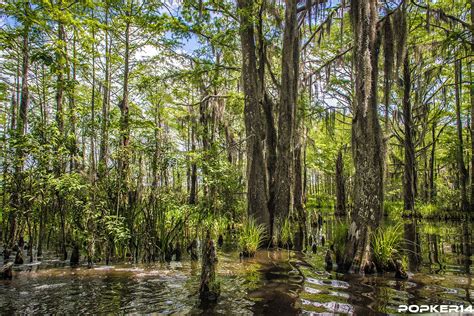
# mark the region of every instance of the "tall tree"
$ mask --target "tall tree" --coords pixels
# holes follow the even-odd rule
[[[110,96],[111,84],[110,66],[111,44],[111,40],[109,34],[109,23],[110,7],[107,0],[105,3],[105,15],[104,22],[105,26],[104,31],[104,42],[105,47],[104,51],[105,59],[105,66],[103,84],[103,92],[101,125],[99,153],[98,174],[99,179],[101,179],[105,176],[107,168],[108,151],[109,127]]]
[[[245,97],[245,107],[244,112],[245,118],[247,157],[247,203],[248,215],[254,217],[258,223],[264,224],[269,230],[270,226],[270,217],[267,205],[267,187],[266,166],[263,151],[263,142],[264,136],[262,112],[258,90],[258,80],[257,67],[256,48],[254,34],[254,23],[252,17],[253,11],[255,4],[253,0],[238,0],[238,7],[240,11],[240,35],[242,51],[242,78]]]
[[[297,1],[285,0],[285,24],[283,36],[282,57],[282,67],[280,97],[278,116],[277,160],[275,174],[275,219],[281,220],[287,217],[293,204],[291,200],[294,180],[294,173],[293,158],[296,108],[298,77],[299,53],[299,44],[297,14]]]
[[[470,91],[471,113],[471,195],[470,206],[471,212],[474,212],[474,76],[473,72],[474,62],[472,59],[469,65],[470,73],[469,71],[470,79]],[[474,0],[471,0],[470,3],[471,11],[470,9],[471,23],[471,43],[470,48],[471,54],[474,54]]]
[[[21,65],[21,90],[20,95],[19,118],[16,125],[16,139],[20,142],[16,148],[16,155],[14,167],[14,176],[13,178],[15,183],[11,195],[11,202],[13,210],[9,215],[9,233],[8,246],[10,249],[15,245],[17,228],[17,215],[23,211],[23,198],[20,193],[24,190],[23,185],[23,173],[25,154],[23,139],[27,129],[28,113],[28,108],[30,99],[28,78],[29,74],[30,60],[29,43],[30,21],[28,21],[28,15],[30,8],[30,4],[26,1],[23,5],[24,23],[21,38],[22,36],[21,54],[22,60]],[[15,124],[14,123],[15,119],[12,119],[12,128]],[[12,109],[16,109],[14,105]],[[15,115],[15,110],[12,114]]]
[[[460,202],[461,200],[461,210],[466,211],[468,208],[467,188],[468,172],[465,166],[464,159],[463,130],[461,114],[461,96],[462,76],[462,72],[461,61],[458,59],[455,63],[455,106],[456,116],[457,138],[458,136],[457,145],[457,161],[459,173],[459,184],[461,197]]]
[[[336,160],[336,206],[335,215],[340,216],[346,216],[346,187],[344,171],[344,164],[343,160],[342,151],[341,148],[338,152]]]
[[[123,43],[124,47],[123,56],[122,96],[119,102],[120,116],[120,122],[119,126],[120,136],[120,152],[118,158],[118,182],[119,187],[117,197],[117,212],[126,219],[129,231],[133,231],[133,218],[132,214],[133,206],[130,200],[132,196],[131,191],[131,183],[132,183],[130,166],[132,155],[130,144],[131,129],[130,126],[130,108],[129,93],[131,58],[132,53],[131,48],[132,19],[134,19],[134,0],[127,0],[123,12],[123,20],[124,26]],[[130,238],[130,249],[134,249],[133,241]]]
[[[355,167],[354,186],[354,209],[351,215],[351,221],[346,249],[342,264],[343,269],[358,272],[362,272],[372,267],[371,234],[381,220],[383,201],[383,172],[384,164],[383,159],[384,155],[382,134],[378,116],[377,89],[378,75],[378,58],[380,42],[380,35],[377,30],[378,10],[378,0],[372,0],[365,1],[359,0],[351,0],[351,17],[354,35],[353,42],[354,47],[353,51],[355,78],[355,96],[353,104],[352,139],[353,158]]]
[[[406,51],[403,64],[403,99],[402,103],[403,113],[404,137],[404,180],[403,184],[404,210],[408,212],[409,215],[413,215],[415,203],[415,147],[413,138],[412,108],[410,99],[411,83],[411,76],[410,71],[408,51]]]

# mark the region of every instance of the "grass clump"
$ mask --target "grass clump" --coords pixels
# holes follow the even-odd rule
[[[290,220],[287,217],[283,222],[282,226],[281,227],[280,238],[282,245],[283,245],[289,248],[293,245],[293,238],[291,224]]]
[[[243,225],[242,230],[239,237],[239,242],[238,242],[240,250],[242,251],[242,255],[246,257],[250,257],[254,256],[258,248],[260,247],[266,236],[266,227],[262,224],[258,225],[253,218],[249,218]]]
[[[401,223],[395,226],[391,226],[385,229],[383,229],[380,227],[377,229],[372,237],[372,244],[374,257],[374,261],[376,266],[379,271],[391,271],[395,270],[396,266],[396,260],[400,258],[400,252],[402,245],[402,236]]]

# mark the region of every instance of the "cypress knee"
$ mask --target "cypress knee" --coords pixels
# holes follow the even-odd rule
[[[206,301],[216,301],[220,294],[220,290],[219,285],[216,281],[216,271],[218,259],[217,258],[214,243],[210,237],[210,234],[208,230],[202,254],[202,267],[200,289],[200,296],[201,300]]]

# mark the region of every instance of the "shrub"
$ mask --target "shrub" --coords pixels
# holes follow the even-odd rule
[[[402,239],[401,224],[397,224],[399,225],[389,227],[385,229],[380,227],[377,229],[372,237],[372,244],[374,257],[374,261],[379,271],[395,270],[395,260],[400,258],[400,252],[402,244]]]
[[[266,227],[262,224],[258,225],[253,218],[249,218],[243,225],[242,230],[239,237],[239,246],[241,251],[243,255],[249,257],[254,256],[257,250],[261,245],[263,241],[266,236]]]
[[[404,209],[403,202],[401,201],[384,201],[384,214],[388,215],[388,216],[393,218],[396,217],[400,217],[403,213],[403,207]]]
[[[440,211],[438,207],[436,205],[432,204],[423,204],[418,207],[419,213],[423,218],[430,218],[436,215]]]

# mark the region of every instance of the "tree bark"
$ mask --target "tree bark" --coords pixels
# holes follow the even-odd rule
[[[433,202],[435,195],[435,181],[434,183],[435,175],[435,167],[434,169],[435,164],[436,142],[436,134],[435,136],[436,128],[436,123],[433,123],[431,132],[432,134],[432,144],[430,153],[429,166],[429,187],[428,200],[430,203]]]
[[[383,202],[383,177],[384,159],[382,134],[378,116],[377,103],[378,58],[380,43],[380,36],[376,29],[378,17],[378,0],[351,0],[351,9],[354,37],[355,99],[353,103],[352,142],[353,157],[355,166],[354,187],[354,209],[351,215],[351,223],[344,256],[340,265],[343,270],[355,272],[371,271],[373,267],[370,238],[371,232],[380,224]]]
[[[263,107],[265,127],[265,156],[267,169],[268,201],[267,205],[269,211],[270,221],[269,225],[270,229],[269,235],[273,237],[275,201],[275,173],[277,157],[277,133],[275,125],[274,112],[276,107],[271,97],[267,92],[265,83],[266,53],[266,45],[265,43],[263,26],[264,22],[263,14],[266,7],[267,1],[263,0],[258,13],[257,35],[258,57],[258,83],[259,95]]]
[[[294,207],[296,211],[297,215],[298,223],[298,238],[295,243],[296,250],[302,250],[305,244],[306,218],[304,206],[303,176],[302,165],[302,146],[300,145],[295,148],[294,155],[294,170],[295,177],[294,186]]]
[[[15,127],[15,118],[12,118],[12,124],[16,129],[16,136],[21,142],[26,131],[27,126],[29,99],[29,85],[28,81],[29,69],[29,24],[26,24],[23,33],[22,53],[21,84],[19,114],[19,118]],[[16,160],[14,168],[14,178],[15,184],[11,196],[11,205],[14,209],[9,214],[9,229],[8,248],[12,248],[15,244],[17,220],[17,216],[22,212],[22,201],[21,192],[23,189],[23,170],[25,153],[20,142],[20,146],[15,150]],[[15,110],[16,106],[13,103],[13,115],[16,115]]]
[[[90,161],[91,165],[90,170],[91,182],[95,185],[97,171],[96,170],[95,142],[96,134],[95,126],[96,106],[96,74],[95,70],[96,60],[95,56],[96,52],[95,44],[95,29],[93,26],[92,31],[92,36],[93,40],[92,47],[92,78],[91,109],[91,121],[90,144]],[[75,61],[73,64],[74,73],[73,77],[75,81]],[[74,160],[75,152],[75,143],[72,156]],[[73,122],[75,121],[75,117],[76,116],[72,115]],[[74,127],[73,133],[75,139],[75,127]],[[94,12],[92,12],[92,18],[94,18]],[[74,56],[75,54],[75,46],[74,48]],[[73,106],[73,102],[71,102],[71,106]],[[72,164],[71,169],[72,168],[74,164]],[[75,122],[73,125],[75,126]]]
[[[193,157],[193,161],[191,162],[190,187],[189,200],[189,204],[193,205],[197,203],[198,188],[197,187],[197,165]],[[196,130],[194,117],[192,115],[191,122],[191,150],[194,154],[196,150],[196,134],[195,130]]]
[[[471,59],[469,70],[470,68],[470,91],[471,113],[471,201],[470,199],[471,207],[471,212],[474,212],[474,77],[472,71],[474,63]],[[471,0],[471,26],[473,27],[471,30],[471,40],[472,38],[471,47],[471,54],[474,54],[474,0]]]
[[[204,301],[216,301],[220,294],[220,290],[219,285],[216,281],[217,264],[218,260],[213,240],[210,238],[210,234],[208,230],[204,244],[202,254],[202,264],[199,294],[200,292],[200,299]]]
[[[471,198],[470,202],[471,204],[471,208],[470,206],[471,211],[474,211],[474,77],[472,71],[473,66],[474,68],[474,62],[471,61],[470,66],[470,91],[471,113]],[[471,11],[471,14],[474,14],[474,12]]]
[[[346,190],[345,185],[344,166],[343,161],[342,150],[339,150],[336,161],[336,205],[335,216],[346,216]]]
[[[257,72],[256,49],[254,34],[254,25],[251,18],[252,14],[252,9],[254,4],[253,0],[238,0],[238,5],[240,12],[240,33],[242,52],[242,78],[245,97],[245,123],[247,142],[247,187],[248,215],[255,218],[258,224],[264,224],[269,230],[270,220],[267,204],[267,188],[266,165],[263,153],[263,144],[264,132],[262,126],[263,119],[261,114],[262,110],[259,101],[257,80],[258,76]]]
[[[410,98],[411,84],[411,77],[410,73],[408,52],[406,52],[403,65],[403,112],[404,134],[404,183],[403,187],[404,203],[404,209],[407,213],[410,216],[414,215],[415,195],[415,151],[413,138],[412,109]]]
[[[76,138],[76,125],[77,121],[76,112],[76,107],[75,96],[76,98],[75,88],[77,77],[76,72],[76,54],[77,56],[76,41],[77,32],[74,26],[73,31],[73,46],[72,69],[72,86],[68,89],[69,105],[69,118],[71,129],[70,133],[71,141],[68,145],[70,153],[70,169],[71,171],[75,170],[78,166],[77,160],[77,156],[78,148]],[[92,68],[93,72],[93,85],[92,102],[94,102],[95,96],[94,91],[95,87],[95,57],[93,57],[93,64]],[[91,150],[92,156],[95,151],[93,142],[91,142]],[[92,122],[94,122],[94,106],[92,103]],[[68,82],[71,82],[70,73],[69,71],[67,77]],[[93,168],[95,171],[95,163],[93,160]],[[93,30],[93,37],[95,42],[95,36]],[[96,132],[93,128],[92,133]],[[67,65],[67,69],[71,66]]]
[[[56,100],[56,122],[61,135],[64,136],[64,121],[63,104],[64,84],[65,86],[64,77],[64,73],[65,63],[66,57],[64,56],[66,48],[65,37],[65,33],[64,26],[62,22],[58,21],[58,51],[56,56],[58,65],[57,75]],[[61,1],[59,1],[59,6],[61,9]],[[62,168],[62,162],[60,167],[58,168]]]
[[[297,96],[297,92],[299,53],[299,44],[297,18],[297,1],[285,0],[285,25],[283,38],[282,59],[282,70],[278,124],[277,157],[275,179],[275,208],[274,212],[276,221],[282,221],[288,216],[293,203],[291,201],[294,179],[293,168],[293,157],[295,118]]]
[[[465,166],[464,159],[464,151],[462,130],[461,107],[461,84],[462,80],[461,75],[461,63],[459,60],[455,62],[455,94],[456,116],[458,144],[457,156],[457,160],[459,176],[459,182],[461,193],[461,211],[467,211],[468,209],[467,189],[466,187],[468,178],[468,174]]]
[[[105,29],[105,67],[103,89],[102,115],[101,128],[101,135],[99,149],[98,176],[99,179],[102,179],[105,175],[107,170],[108,148],[108,123],[109,119],[110,99],[110,80],[111,82],[110,73],[110,46],[109,34],[108,29]],[[105,19],[105,25],[108,26],[109,8],[108,3],[106,0]]]
[[[58,22],[57,35],[58,44],[56,57],[58,70],[57,71],[56,94],[56,122],[59,132],[61,141],[65,141],[64,120],[64,111],[63,107],[65,82],[64,75],[67,57],[66,54],[66,35],[63,23],[59,19]],[[61,235],[60,248],[63,261],[67,259],[66,241],[65,222],[65,213],[63,199],[60,195],[60,192],[56,192],[57,206],[60,215],[61,229]],[[59,178],[64,171],[64,162],[62,156],[58,156],[55,168],[57,178]],[[58,8],[62,10],[62,0],[58,0]],[[62,145],[59,143],[58,147]]]
[[[123,215],[128,208],[129,188],[129,174],[130,150],[129,146],[130,136],[129,99],[129,82],[130,60],[130,41],[131,23],[130,19],[132,15],[132,5],[131,1],[127,1],[127,5],[128,7],[126,13],[125,31],[124,38],[125,36],[124,66],[123,83],[122,87],[123,91],[122,95],[122,99],[119,105],[121,110],[120,123],[121,149],[119,161],[120,188],[118,206]]]
[[[160,147],[160,142],[161,138],[160,131],[161,127],[160,106],[160,100],[154,106],[155,113],[154,114],[154,124],[155,122],[154,131],[154,152],[152,160],[152,168],[153,180],[152,184],[154,195],[158,192],[157,190],[159,182],[159,169]]]

